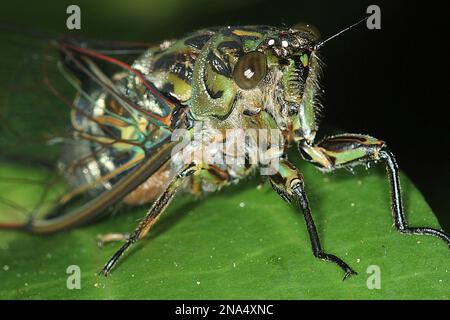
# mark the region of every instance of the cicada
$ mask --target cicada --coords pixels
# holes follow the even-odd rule
[[[314,257],[334,263],[344,271],[344,279],[356,272],[340,258],[327,252],[322,248],[305,191],[303,176],[288,160],[286,155],[290,145],[295,145],[304,160],[326,172],[381,161],[386,164],[391,190],[392,212],[397,230],[406,234],[426,234],[438,237],[450,245],[450,236],[443,231],[427,227],[410,227],[405,219],[396,160],[383,141],[364,134],[338,134],[317,141],[321,68],[320,47],[324,44],[315,28],[305,24],[299,24],[292,27],[275,27],[263,25],[209,28],[193,32],[180,39],[164,41],[158,44],[101,42],[69,37],[50,39],[41,49],[40,59],[29,58],[21,67],[10,65],[14,80],[9,92],[20,89],[28,91],[28,96],[5,97],[7,107],[1,109],[1,161],[12,166],[17,162],[33,163],[43,168],[43,174],[32,177],[18,171],[18,177],[2,177],[2,183],[22,184],[30,195],[30,203],[17,203],[11,198],[0,198],[3,207],[23,213],[30,217],[25,221],[5,221],[0,227],[21,230],[36,234],[48,234],[80,226],[98,217],[113,205],[121,202],[132,205],[150,204],[148,212],[131,233],[123,237],[124,243],[106,264],[100,273],[106,276],[126,250],[137,241],[145,237],[180,189],[196,195],[218,190],[225,186],[238,181],[264,167],[273,189],[286,201],[298,207],[305,220]],[[215,154],[232,161],[208,161],[203,157],[188,157],[203,147],[223,142],[227,137],[226,133],[233,130],[248,137],[234,153],[226,148],[213,148]],[[274,130],[280,133],[277,143],[270,141],[260,145],[261,138],[257,132]],[[250,161],[250,154],[261,151],[270,152],[272,161]],[[188,139],[181,149],[179,140],[180,132],[183,138],[192,138],[200,132],[202,139]],[[46,94],[33,96],[37,88],[46,87]],[[105,235],[104,240],[122,238],[112,235]]]

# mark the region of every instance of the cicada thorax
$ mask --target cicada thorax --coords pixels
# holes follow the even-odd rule
[[[162,92],[174,98],[187,107],[189,116],[192,120],[191,127],[199,123],[203,128],[203,146],[217,143],[219,135],[225,141],[226,132],[231,129],[244,130],[265,130],[278,129],[282,134],[282,141],[277,145],[283,145],[283,153],[287,148],[288,142],[292,141],[293,121],[293,112],[289,108],[290,104],[299,105],[301,98],[296,99],[304,84],[303,79],[308,75],[304,69],[300,75],[293,65],[288,73],[271,67],[283,63],[286,59],[276,56],[276,52],[267,48],[271,41],[281,46],[282,41],[279,37],[280,29],[266,26],[248,26],[246,27],[225,27],[198,31],[176,42],[164,43],[160,50],[149,52],[135,63],[135,67],[143,72]],[[220,164],[212,167],[224,173],[219,176],[227,176],[227,181],[239,179],[251,172],[257,164],[250,166],[246,163],[242,168],[232,167]],[[244,149],[250,153],[255,153],[254,146],[259,142],[257,136],[249,134],[247,138],[251,140]],[[254,69],[249,72],[257,74],[257,79],[246,79],[246,66],[249,62]],[[204,180],[216,180],[207,175]],[[224,157],[233,157],[228,152]],[[221,184],[225,179],[217,179]],[[297,96],[292,92],[297,91]],[[293,78],[298,81],[294,83]]]

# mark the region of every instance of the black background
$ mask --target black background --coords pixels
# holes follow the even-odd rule
[[[126,5],[132,6],[139,2],[142,8],[138,13],[128,14],[126,10],[113,10],[119,1],[61,1],[31,2],[15,1],[2,4],[0,19],[48,30],[68,33],[65,28],[66,10],[68,4],[78,4],[82,11],[82,34],[107,39],[153,41],[180,36],[184,33],[206,26],[219,25],[251,24],[292,25],[298,22],[308,22],[318,26],[324,39],[362,18],[369,4],[378,4],[381,9],[381,30],[368,30],[363,24],[327,43],[321,51],[326,67],[322,83],[325,89],[323,126],[342,128],[349,132],[370,134],[388,142],[391,149],[397,156],[400,166],[419,188],[437,215],[444,229],[450,231],[450,206],[447,198],[450,194],[449,120],[449,29],[449,12],[445,6],[445,2],[431,1],[417,3],[405,1],[283,1],[279,0],[263,1],[207,1],[199,0],[178,2],[184,4],[164,17],[162,7],[164,1],[129,1]]]

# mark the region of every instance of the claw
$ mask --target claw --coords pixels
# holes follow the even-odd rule
[[[100,276],[108,277],[109,274],[108,265],[105,265],[102,269],[98,274]]]
[[[346,272],[342,281],[344,281],[349,277],[352,275],[356,275],[359,274],[355,271],[351,269],[347,270],[346,271]]]

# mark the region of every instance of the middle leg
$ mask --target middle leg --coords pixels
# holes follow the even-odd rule
[[[303,177],[294,166],[285,160],[281,160],[277,173],[270,177],[270,181],[273,187],[280,195],[285,200],[290,203],[294,200],[297,205],[302,211],[306,224],[309,235],[314,256],[320,259],[332,262],[338,265],[345,273],[343,280],[344,280],[353,274],[357,274],[348,264],[338,257],[323,250],[320,242],[318,233],[311,213],[309,204],[304,187]]]

